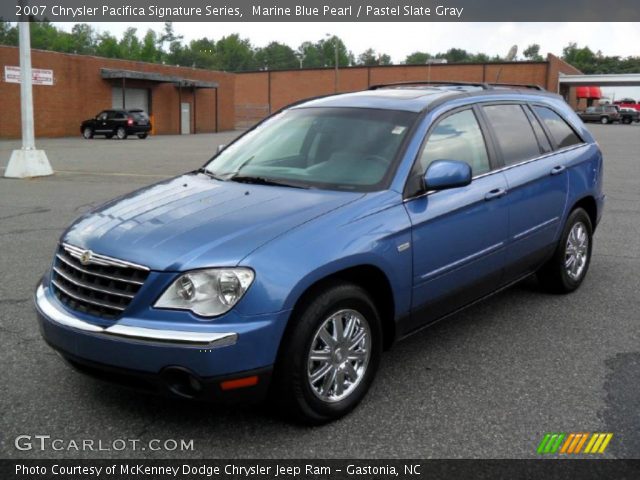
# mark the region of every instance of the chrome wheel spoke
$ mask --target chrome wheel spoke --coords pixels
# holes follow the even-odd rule
[[[574,280],[578,280],[583,275],[587,263],[589,248],[589,236],[585,225],[581,222],[577,222],[571,229],[566,241],[565,252],[565,269],[568,276]]]
[[[371,333],[369,325],[363,315],[354,310],[341,310],[331,315],[321,324],[312,340],[307,359],[307,373],[308,383],[313,393],[320,399],[326,402],[337,402],[351,394],[360,383],[366,372],[371,354]]]

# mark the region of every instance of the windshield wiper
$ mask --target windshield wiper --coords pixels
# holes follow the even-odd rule
[[[287,187],[304,189],[308,189],[310,187],[298,184],[293,184],[277,180],[264,177],[257,176],[239,175],[234,175],[226,180],[231,181],[242,183],[265,185],[270,185]]]
[[[197,170],[197,173],[201,173],[206,175],[216,180],[223,181],[225,180],[223,178],[204,168],[201,168]]]

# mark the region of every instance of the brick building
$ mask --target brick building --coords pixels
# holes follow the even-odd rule
[[[202,133],[246,128],[275,110],[301,99],[335,92],[336,79],[334,69],[308,69],[281,71],[264,71],[232,74],[223,72],[36,50],[32,50],[32,65],[34,69],[43,69],[53,71],[52,85],[34,85],[33,92],[36,137],[79,136],[80,122],[107,108],[144,108],[153,118],[154,134]],[[337,82],[338,92],[361,90],[378,83],[422,80],[521,83],[536,84],[557,92],[559,73],[574,74],[581,72],[551,54],[546,61],[475,64],[450,64],[353,67],[339,69]],[[3,76],[0,82],[0,138],[19,138],[21,133],[19,84],[9,81],[5,70],[19,65],[18,47],[0,46],[0,71]]]

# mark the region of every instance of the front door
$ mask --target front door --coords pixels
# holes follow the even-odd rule
[[[420,156],[420,169],[423,173],[434,160],[462,160],[470,164],[474,178],[469,186],[427,193],[404,203],[412,223],[413,273],[412,315],[404,333],[429,323],[450,312],[498,288],[501,283],[505,257],[505,246],[508,228],[507,183],[502,172],[492,172],[485,138],[472,108],[455,112],[438,121],[430,133]]]

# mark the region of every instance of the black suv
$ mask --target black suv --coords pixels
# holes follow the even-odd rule
[[[136,135],[141,139],[146,139],[151,129],[151,124],[148,117],[144,111],[140,109],[112,109],[102,111],[94,118],[83,121],[81,125],[81,134],[86,139],[90,139],[97,135],[105,135],[106,139],[115,136],[119,139],[126,139],[128,135]]]

